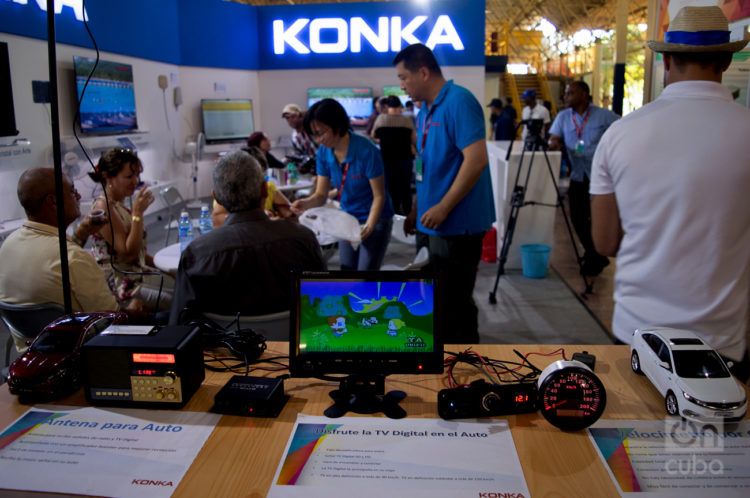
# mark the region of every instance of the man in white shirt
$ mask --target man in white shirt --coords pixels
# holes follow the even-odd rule
[[[592,196],[592,234],[597,251],[617,258],[613,331],[618,341],[629,343],[635,329],[652,325],[691,329],[726,358],[733,361],[732,372],[745,382],[750,376],[746,337],[750,283],[750,156],[750,110],[733,102],[730,90],[721,85],[722,75],[732,61],[732,53],[742,49],[748,41],[729,42],[728,23],[719,7],[683,7],[670,24],[664,42],[648,41],[650,49],[664,54],[665,89],[656,100],[613,124],[602,138],[594,156],[590,192]]]
[[[546,138],[551,122],[550,113],[544,105],[538,103],[536,91],[532,89],[528,89],[522,93],[522,100],[526,105],[522,111],[522,120],[526,122],[530,120],[537,120],[541,119],[543,124],[541,136],[542,138]],[[522,137],[525,142],[528,132],[529,124],[523,127]]]

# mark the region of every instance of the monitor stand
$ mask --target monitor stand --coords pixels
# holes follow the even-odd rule
[[[335,403],[324,411],[324,415],[331,418],[338,418],[349,412],[364,414],[382,413],[390,418],[397,419],[406,417],[406,412],[398,403],[407,396],[403,391],[391,391],[385,394],[385,375],[351,375],[342,379],[338,390],[331,391],[329,395]]]

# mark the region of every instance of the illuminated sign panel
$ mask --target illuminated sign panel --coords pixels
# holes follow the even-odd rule
[[[55,14],[61,14],[63,10],[63,7],[67,7],[71,9],[77,21],[84,22],[84,16],[87,15],[84,11],[82,0],[55,0],[54,7]],[[45,13],[47,10],[47,0],[2,0],[6,2],[11,1],[16,4],[25,5],[30,4],[34,4]]]
[[[484,66],[485,0],[432,0],[424,4],[410,1],[294,5],[259,7],[221,0],[87,0],[83,10],[83,0],[55,0],[56,39],[58,43],[91,48],[91,41],[81,23],[88,19],[102,51],[183,65],[257,70],[280,69],[389,67],[396,53],[409,44],[422,43],[432,47],[441,65]],[[0,0],[0,32],[46,40],[46,0]]]
[[[362,17],[355,17],[348,20],[341,18],[298,19],[290,26],[285,28],[283,20],[273,20],[274,53],[278,55],[284,54],[288,47],[300,54],[319,53],[343,53],[349,51],[356,53],[361,52],[363,38],[372,48],[381,53],[390,51],[397,52],[407,45],[418,43],[423,43],[433,50],[439,44],[448,44],[459,52],[466,49],[449,15],[439,15],[426,40],[420,40],[413,32],[424,23],[429,16],[416,16],[404,25],[402,17],[398,16],[378,18],[377,31],[372,29]],[[327,43],[321,42],[321,31],[325,29],[333,30],[334,40]],[[309,25],[309,46],[305,45],[299,38],[305,27]]]
[[[283,69],[341,67],[368,67],[391,66],[394,55],[409,44],[422,43],[434,50],[442,65],[484,65],[484,0],[467,0],[462,2],[448,1],[433,1],[425,5],[407,2],[328,4],[259,7],[258,12],[258,42],[260,69]]]

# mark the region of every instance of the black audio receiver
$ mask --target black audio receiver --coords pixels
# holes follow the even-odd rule
[[[449,419],[474,418],[525,413],[529,413],[537,410],[537,388],[535,383],[490,384],[483,380],[477,380],[467,386],[441,390],[438,394],[438,413],[441,418],[448,420]]]
[[[202,347],[199,328],[187,326],[149,327],[139,332],[137,327],[115,326],[90,339],[82,348],[82,367],[84,391],[87,401],[94,405],[158,408],[179,408],[185,405],[201,384],[205,377]]]

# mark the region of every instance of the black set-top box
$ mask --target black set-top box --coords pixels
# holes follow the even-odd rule
[[[158,408],[179,408],[185,405],[201,384],[205,377],[202,347],[199,328],[188,326],[147,327],[133,326],[112,326],[82,345],[82,369],[84,390],[87,401],[94,405]]]

